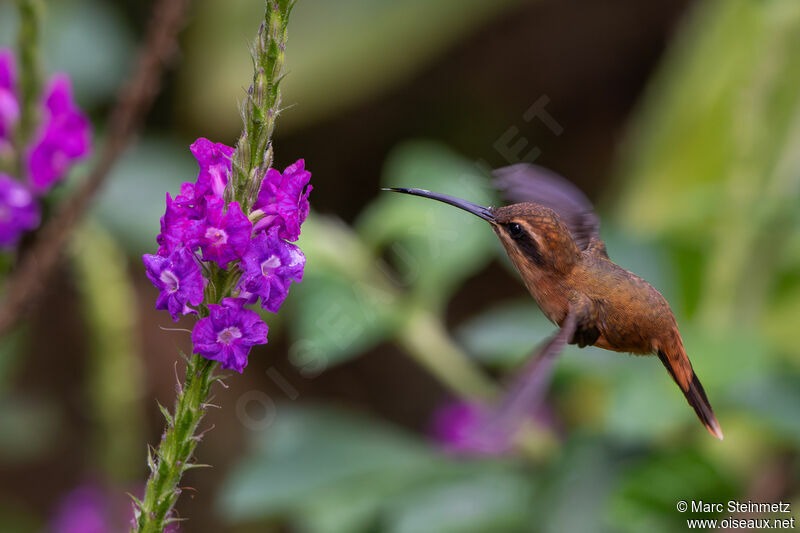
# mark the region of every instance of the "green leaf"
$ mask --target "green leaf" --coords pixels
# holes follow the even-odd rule
[[[800,418],[800,378],[796,374],[782,373],[757,377],[736,387],[736,395],[729,400],[733,406],[751,415],[758,427],[766,426],[775,434],[789,441],[793,441],[795,447],[800,446],[800,427],[797,423]]]
[[[352,281],[342,277],[311,272],[305,274],[303,282],[292,287],[292,306],[297,306],[292,319],[288,324],[294,340],[303,342],[304,350],[311,354],[317,363],[327,366],[337,364],[367,350],[390,335],[401,316],[401,312],[395,304],[394,295],[361,281]]]
[[[254,452],[240,462],[224,484],[219,505],[222,514],[231,522],[248,521],[306,509],[341,494],[365,494],[390,492],[425,474],[432,465],[435,456],[421,443],[397,430],[370,419],[329,408],[298,408],[282,406],[272,427],[257,438]],[[344,500],[341,505],[351,504],[361,508],[361,503]],[[359,515],[357,509],[352,511],[353,516]]]
[[[555,461],[551,462],[541,474],[541,486],[534,499],[538,528],[542,533],[573,532],[590,533],[612,531],[603,521],[617,481],[619,465],[610,446],[602,440],[577,437],[565,443],[562,452]]]
[[[730,477],[702,455],[690,450],[678,450],[649,456],[633,462],[625,470],[619,487],[608,507],[616,530],[622,533],[648,531],[656,533],[667,533],[686,530],[686,517],[697,518],[707,518],[712,516],[699,513],[681,513],[676,510],[677,501],[702,500],[708,502],[725,502],[740,493]]]
[[[484,533],[525,531],[535,518],[530,510],[533,493],[531,482],[522,473],[491,468],[471,472],[456,479],[433,483],[406,494],[391,505],[383,521],[386,525],[384,530],[390,533],[415,533],[426,531],[441,533]]]
[[[369,418],[335,409],[318,407],[281,407],[273,427],[255,436],[252,453],[240,461],[223,486],[219,507],[226,519],[233,523],[261,521],[281,517],[289,518],[298,530],[316,533],[368,533],[381,524],[381,531],[401,533],[408,531],[466,532],[493,531],[517,531],[531,522],[533,481],[518,464],[507,459],[451,460],[417,438]]]
[[[427,199],[384,191],[360,216],[356,225],[358,232],[369,245],[380,251],[385,245],[405,285],[412,287],[415,298],[432,305],[442,305],[453,291],[469,276],[485,266],[492,258],[496,249],[495,236],[487,223],[479,218],[450,206]],[[496,203],[488,181],[479,167],[437,144],[419,141],[401,145],[389,156],[381,182],[385,187],[411,187],[427,189],[460,197],[478,204],[491,205]]]
[[[797,69],[800,49],[798,5],[792,0],[753,2],[747,0],[709,0],[696,5],[653,83],[631,137],[623,172],[628,185],[622,198],[622,213],[626,224],[641,231],[681,231],[684,236],[702,239],[715,212],[727,206],[720,201],[720,183],[736,179],[743,163],[743,143],[756,142],[765,149],[747,164],[757,164],[760,177],[753,176],[753,184],[764,178],[777,159],[776,151],[783,149],[784,138],[790,133],[788,127],[800,102],[800,70]],[[770,65],[763,58],[775,57],[776,64]],[[747,169],[749,173],[759,174],[756,168]],[[747,131],[747,128],[758,127],[757,131]]]
[[[503,367],[516,367],[529,358],[539,344],[544,342],[557,331],[557,327],[546,319],[532,299],[511,302],[492,308],[469,320],[459,327],[456,332],[456,337],[467,349],[470,354],[483,363]],[[572,351],[570,347],[565,348]]]

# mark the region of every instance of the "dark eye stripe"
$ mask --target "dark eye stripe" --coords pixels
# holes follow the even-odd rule
[[[544,264],[544,261],[542,255],[536,242],[527,231],[524,226],[514,223],[510,223],[505,226],[506,231],[513,240],[518,248],[529,258],[535,263],[540,266]],[[517,227],[522,227],[522,232],[517,231]]]

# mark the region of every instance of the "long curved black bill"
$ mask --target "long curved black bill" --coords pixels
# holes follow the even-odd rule
[[[490,222],[494,222],[494,216],[490,208],[484,207],[458,198],[443,194],[431,192],[427,190],[411,188],[384,188],[383,190],[396,192],[418,196],[435,200],[451,205],[473,214],[481,218]]]

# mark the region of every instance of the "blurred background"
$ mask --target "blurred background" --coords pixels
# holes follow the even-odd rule
[[[800,25],[800,4],[794,0],[504,1],[457,0],[299,0],[292,16],[283,103],[274,141],[278,168],[303,157],[313,174],[312,210],[300,243],[308,258],[305,281],[294,286],[280,316],[267,316],[271,343],[253,350],[245,374],[231,376],[202,425],[210,428],[196,455],[214,468],[189,472],[178,508],[186,532],[422,533],[427,532],[684,531],[688,515],[675,511],[677,500],[791,502],[795,517],[800,505]],[[0,531],[50,531],[70,511],[105,520],[107,531],[123,530],[131,512],[124,492],[140,493],[146,473],[146,443],[157,444],[164,424],[155,402],[173,404],[178,349],[190,350],[189,335],[153,308],[156,292],[145,277],[140,254],[153,252],[165,195],[197,175],[188,147],[198,136],[233,145],[240,130],[237,102],[251,78],[248,46],[264,14],[261,0],[197,1],[181,39],[181,54],[138,141],[124,156],[29,320],[3,341],[0,353]],[[573,180],[597,204],[610,257],[658,287],[673,307],[690,356],[726,434],[720,443],[707,434],[657,359],[570,347],[560,358],[545,407],[510,454],[475,448],[462,438],[472,416],[466,401],[489,397],[553,329],[530,299],[489,228],[479,220],[440,204],[378,192],[381,186],[419,186],[495,205],[485,169],[531,159]],[[48,2],[45,49],[48,71],[67,71],[102,140],[104,121],[143,35],[151,2],[92,0]],[[16,19],[9,2],[0,5],[0,45],[14,44]]]

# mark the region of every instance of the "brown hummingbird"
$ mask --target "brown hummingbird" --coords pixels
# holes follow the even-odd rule
[[[392,188],[387,190],[434,199],[460,208],[489,222],[529,291],[547,318],[560,327],[558,333],[546,342],[513,384],[500,406],[498,417],[507,421],[523,418],[539,402],[554,359],[567,343],[643,355],[657,355],[681,390],[701,421],[712,435],[722,440],[722,431],[687,355],[672,311],[663,296],[645,280],[612,262],[599,235],[599,220],[586,196],[569,181],[544,168],[529,164],[518,164],[494,171],[494,184],[512,204],[504,207],[485,207],[457,198],[420,189]]]

